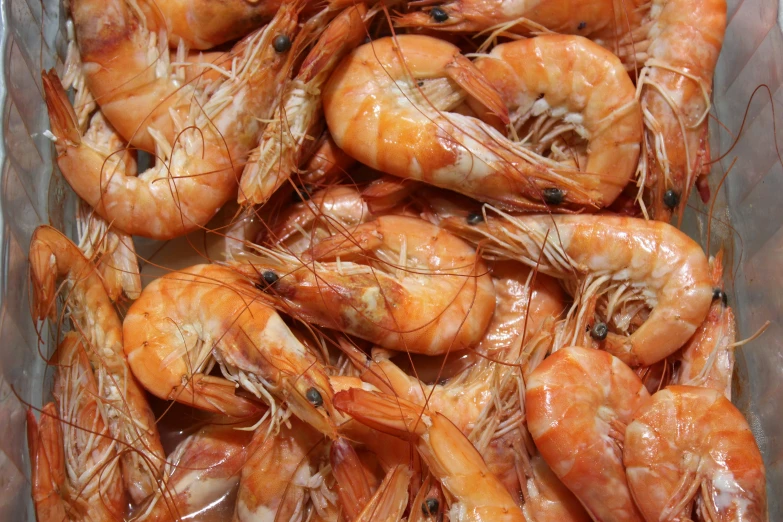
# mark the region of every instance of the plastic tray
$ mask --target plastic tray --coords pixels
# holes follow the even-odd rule
[[[728,25],[723,50],[715,74],[712,137],[712,158],[727,155],[714,165],[711,184],[714,189],[733,161],[737,160],[718,195],[713,214],[711,253],[721,244],[727,246],[732,273],[727,276],[729,296],[737,314],[740,336],[748,337],[768,319],[773,324],[761,338],[738,352],[735,402],[747,416],[766,461],[770,520],[783,520],[783,498],[775,492],[783,491],[783,415],[779,414],[783,396],[783,232],[783,166],[774,143],[774,123],[779,133],[778,142],[783,150],[783,43],[778,4],[773,0],[728,0]],[[23,402],[40,406],[44,388],[45,363],[38,353],[49,348],[40,344],[30,316],[27,252],[32,233],[37,225],[48,222],[68,232],[72,231],[73,196],[59,174],[53,173],[53,145],[43,134],[49,125],[41,89],[40,70],[61,65],[66,49],[64,34],[64,12],[58,0],[0,0],[0,32],[3,36],[1,93],[3,105],[0,186],[0,237],[2,248],[2,272],[0,276],[0,493],[0,520],[35,520],[31,502]],[[704,243],[707,230],[707,208],[693,201],[683,228]],[[745,120],[741,138],[727,154]],[[778,110],[774,122],[772,100]]]

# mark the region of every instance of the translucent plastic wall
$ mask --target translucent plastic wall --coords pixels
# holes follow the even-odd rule
[[[713,209],[713,225],[708,227],[707,207],[696,204],[688,213],[684,229],[704,242],[708,230],[712,231],[711,253],[721,244],[726,246],[733,273],[727,275],[728,293],[737,313],[741,338],[749,336],[768,320],[772,325],[760,339],[739,352],[735,401],[747,415],[766,460],[771,520],[783,520],[783,500],[777,492],[783,491],[783,346],[783,225],[783,167],[775,149],[772,104],[774,99],[778,132],[783,136],[783,38],[778,20],[778,8],[774,0],[729,0],[727,34],[715,77],[712,152],[715,159],[730,149],[745,118],[743,135],[731,151],[714,166],[711,184],[714,189],[730,165],[735,162]],[[40,69],[61,65],[65,50],[63,11],[56,0],[1,0],[4,37],[2,60],[4,85],[2,163],[0,177],[2,272],[0,279],[0,520],[34,520],[30,502],[29,463],[26,453],[24,408],[17,398],[37,406],[41,404],[45,366],[39,354],[40,346],[29,312],[26,254],[32,233],[37,225],[49,222],[69,232],[74,197],[57,173],[53,176],[51,143],[43,134],[48,122],[41,92]],[[783,149],[783,137],[777,140]]]

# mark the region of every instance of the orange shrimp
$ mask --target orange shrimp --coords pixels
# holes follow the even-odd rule
[[[626,427],[635,412],[649,397],[647,390],[633,371],[618,359],[603,351],[574,347],[561,349],[546,359],[528,376],[525,398],[528,428],[540,453],[552,470],[580,501],[595,520],[639,521],[643,520],[631,497],[623,464],[622,445]]]
[[[625,433],[624,461],[631,491],[636,504],[646,520],[667,521],[692,519],[694,501],[699,519],[717,521],[768,520],[766,498],[766,480],[763,460],[753,435],[742,413],[719,391],[706,388],[674,385],[658,392],[636,412]]]
[[[280,52],[275,50],[272,40],[281,34],[290,41],[298,32],[298,15],[305,0],[290,0],[285,3],[271,23],[243,40],[241,53],[237,58],[231,78],[221,83],[208,99],[188,106],[188,112],[176,118],[178,134],[175,141],[155,129],[157,153],[156,164],[137,177],[127,175],[121,156],[106,153],[101,144],[94,144],[77,130],[75,114],[55,73],[44,74],[43,81],[52,132],[56,138],[58,164],[72,188],[95,209],[99,215],[123,232],[159,239],[170,239],[205,225],[234,194],[242,165],[262,129],[261,120],[268,118],[282,90],[282,85],[291,68],[295,53],[285,48]],[[122,115],[144,112],[131,110],[124,101],[120,103]],[[115,64],[109,70],[124,69]]]
[[[122,472],[125,486],[133,499],[138,502],[153,492],[165,458],[156,426],[156,419],[150,408],[143,391],[131,374],[122,349],[122,325],[95,267],[88,261],[74,244],[54,228],[40,225],[34,232],[29,253],[34,317],[39,320],[56,315],[57,280],[64,279],[67,290],[65,303],[70,318],[76,329],[84,338],[91,364],[101,385],[100,396],[106,407],[107,419],[112,436],[125,445],[121,456]]]
[[[408,504],[408,487],[413,474],[411,469],[402,465],[397,465],[388,472],[375,494],[369,500],[362,511],[354,518],[354,522],[389,522],[401,520]]]
[[[451,44],[431,37],[416,35],[401,35],[394,38],[382,38],[361,46],[343,60],[328,82],[324,91],[324,110],[329,131],[339,147],[364,164],[396,176],[421,180],[430,184],[457,191],[480,200],[516,209],[542,211],[553,205],[600,207],[609,203],[601,195],[603,181],[600,176],[562,165],[509,140],[492,127],[478,119],[452,111],[470,94],[505,123],[509,122],[508,111],[502,100],[480,71]]]
[[[32,408],[27,411],[28,441],[32,466],[33,497],[37,518],[41,522],[62,522],[68,520],[88,520],[97,522],[121,520],[127,505],[127,500],[118,463],[118,445],[111,435],[106,413],[100,400],[99,386],[86,355],[84,347],[77,334],[70,333],[63,339],[52,360],[56,367],[54,382],[54,395],[57,406],[51,402],[42,408],[40,423],[36,421]]]
[[[353,334],[389,349],[433,355],[474,346],[481,338],[491,318],[495,303],[494,289],[486,268],[472,247],[448,232],[419,219],[399,216],[383,216],[351,229],[350,234],[338,234],[317,243],[308,253],[313,262],[301,260],[282,251],[259,249],[264,258],[248,257],[249,263],[235,263],[233,267],[248,276],[258,278],[262,273],[272,281],[268,291],[278,297],[293,314],[309,322]]]
[[[197,265],[178,272],[172,272],[150,283],[129,309],[123,322],[124,348],[131,369],[138,380],[149,392],[163,399],[180,401],[208,411],[237,416],[253,416],[260,410],[257,404],[234,393],[236,387],[240,386],[271,406],[270,415],[279,423],[289,411],[328,436],[335,437],[331,400],[333,393],[323,367],[293,334],[277,313],[260,299],[264,295],[246,278],[227,268],[216,265]],[[221,368],[223,378],[208,375],[216,363]],[[278,401],[285,402],[286,408],[278,409]]]

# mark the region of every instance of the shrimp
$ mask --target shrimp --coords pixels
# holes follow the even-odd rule
[[[295,52],[276,52],[271,41],[280,34],[291,39],[296,34],[298,14],[304,0],[292,0],[283,5],[274,20],[263,29],[249,35],[243,42],[243,51],[238,58],[232,78],[223,82],[209,99],[192,105],[186,117],[177,119],[180,132],[176,141],[170,142],[156,131],[159,161],[138,177],[126,175],[121,158],[106,153],[101,144],[95,144],[78,133],[74,112],[54,72],[44,75],[44,89],[58,156],[58,164],[72,188],[107,221],[125,233],[167,240],[205,225],[234,194],[243,162],[261,130],[261,119],[267,118],[282,90],[281,86],[290,69]],[[134,113],[123,101],[122,114]]]
[[[111,435],[103,406],[99,397],[98,383],[85,353],[84,347],[77,334],[69,333],[59,346],[52,360],[56,367],[54,382],[54,394],[57,406],[52,402],[43,407],[39,424],[30,408],[27,413],[28,442],[32,466],[33,498],[39,522],[61,522],[67,520],[111,521],[122,519],[127,503],[117,456],[118,445]]]
[[[527,520],[537,522],[588,522],[591,518],[573,494],[552,471],[540,454],[536,454],[530,461],[530,470],[524,488],[525,502],[522,510]]]
[[[304,261],[279,251],[259,250],[268,260],[234,264],[235,268],[251,278],[270,271],[275,282],[268,288],[293,314],[311,323],[333,328],[358,336],[388,349],[433,355],[468,348],[477,344],[490,322],[495,303],[495,294],[489,274],[473,248],[452,234],[419,219],[399,216],[383,216],[352,229],[349,234],[340,234],[321,240],[308,253],[315,262]]]
[[[235,387],[239,386],[271,405],[271,416],[279,422],[286,412],[277,408],[277,400],[287,403],[288,410],[323,433],[335,437],[331,401],[333,394],[323,367],[293,334],[275,311],[259,299],[263,296],[248,279],[225,267],[214,265],[197,265],[181,271],[170,273],[150,283],[130,308],[123,323],[124,347],[132,373],[149,392],[163,399],[179,401],[209,411],[237,416],[252,416],[259,410],[253,402],[233,394]],[[224,378],[208,375],[215,364],[219,365]]]
[[[121,454],[122,473],[125,486],[135,502],[140,502],[154,491],[165,458],[156,426],[156,421],[143,391],[130,373],[122,348],[122,325],[95,267],[88,261],[74,244],[54,228],[40,225],[34,232],[29,253],[34,318],[41,320],[48,316],[55,318],[56,311],[57,279],[64,279],[67,289],[65,304],[70,318],[76,329],[83,336],[90,362],[101,386],[100,397],[105,405],[111,435],[125,446]]]
[[[644,149],[639,168],[638,184],[640,188],[639,200],[652,218],[669,222],[674,211],[680,220],[694,182],[701,185],[702,198],[710,199],[705,177],[710,167],[708,135],[708,120],[713,73],[722,45],[726,24],[726,0],[653,0],[645,26],[648,30],[644,41],[628,44],[625,50],[644,65],[637,83],[644,119],[645,132]]]
[[[457,427],[441,414],[425,410],[407,401],[388,395],[356,389],[338,392],[335,396],[335,407],[367,425],[402,438],[414,440],[418,451],[429,467],[431,472],[441,483],[443,487],[453,498],[448,514],[453,522],[483,521],[525,521],[522,513],[504,486],[489,470],[478,452]]]
[[[473,63],[500,94],[512,116],[512,125],[524,135],[530,134],[530,145],[539,155],[549,148],[549,157],[565,165],[599,175],[603,181],[600,186],[601,198],[606,206],[618,197],[633,175],[637,166],[642,138],[642,117],[633,84],[618,58],[598,45],[580,36],[547,35],[498,45],[488,55],[480,57]],[[587,143],[581,147],[574,146],[579,137]]]
[[[412,470],[402,465],[397,465],[389,471],[373,496],[358,515],[352,519],[356,522],[394,522],[402,520],[408,501],[408,487],[412,477]]]
[[[345,438],[339,438],[332,443],[330,451],[330,462],[336,483],[336,488],[341,506],[349,520],[354,520],[358,517],[365,506],[370,502],[374,491],[378,488],[378,483],[373,484],[373,475],[369,473],[354,447]],[[405,493],[407,501],[407,480],[405,486]]]
[[[597,175],[561,165],[505,138],[501,133],[479,119],[450,111],[459,105],[470,94],[505,123],[509,122],[508,111],[503,101],[481,72],[450,43],[430,37],[418,35],[401,35],[394,38],[383,38],[361,46],[343,60],[328,82],[324,91],[324,109],[328,128],[337,145],[360,162],[395,176],[415,179],[459,192],[480,200],[515,209],[544,211],[551,205],[564,204],[563,208],[601,207],[610,204],[601,197],[603,180]]]
[[[336,178],[347,171],[356,161],[349,156],[337,146],[328,131],[324,131],[319,140],[314,146],[314,151],[310,157],[305,163],[302,168],[299,177],[303,183],[315,184],[328,184]]]
[[[607,300],[604,306],[607,323],[618,318],[618,328],[622,329],[625,316],[636,317],[640,311],[649,310],[649,314],[630,336],[610,332],[600,346],[631,366],[648,366],[672,354],[688,340],[707,315],[712,298],[708,259],[697,243],[671,225],[627,217],[586,215],[572,216],[512,216],[486,205],[484,212],[473,225],[459,218],[448,218],[442,221],[444,227],[475,242],[489,240],[481,245],[485,254],[511,258],[536,267],[541,272],[576,284],[581,290],[576,302],[585,302],[597,294]]]
[[[245,463],[252,432],[232,424],[208,424],[181,442],[168,457],[164,472],[164,479],[160,490],[141,507],[132,520],[140,522],[171,522],[193,517],[197,520],[199,514],[230,494],[240,481],[240,471]]]
[[[625,433],[624,461],[631,491],[636,504],[646,520],[690,520],[694,499],[699,519],[719,521],[740,520],[768,520],[766,501],[766,481],[763,460],[752,433],[742,413],[719,391],[706,388],[674,385],[658,392],[636,412]]]
[[[712,281],[715,288],[713,300],[706,318],[680,352],[678,358],[679,366],[673,380],[675,384],[697,385],[722,391],[727,398],[731,401],[731,382],[734,364],[734,349],[737,345],[735,320],[732,308],[728,306],[726,296],[722,289],[723,265],[723,251],[710,260]]]
[[[276,110],[271,123],[265,129],[258,146],[251,152],[241,178],[238,202],[244,205],[265,203],[274,191],[284,183],[304,159],[310,135],[321,122],[321,90],[339,61],[362,41],[366,32],[363,19],[368,10],[362,3],[342,12],[329,24],[305,59],[297,75],[288,86],[282,102]]]
[[[650,395],[634,372],[618,359],[603,351],[574,347],[559,350],[542,362],[528,377],[525,398],[527,413],[527,426],[541,455],[557,476],[576,496],[595,520],[639,521],[643,520],[632,499],[629,491],[623,466],[622,449],[625,428],[634,413]]]
[[[239,488],[233,520],[237,522],[250,522],[271,520],[304,521],[307,513],[307,501],[309,497],[306,487],[315,471],[311,461],[319,451],[318,447],[323,439],[322,435],[296,419],[292,417],[290,426],[281,425],[277,433],[270,433],[271,424],[268,422],[256,429],[248,450],[248,458],[242,468]]]

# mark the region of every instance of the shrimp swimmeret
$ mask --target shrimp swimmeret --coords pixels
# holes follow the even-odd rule
[[[543,211],[548,203],[597,208],[609,204],[601,193],[604,180],[600,174],[587,173],[534,153],[523,145],[512,142],[491,126],[476,118],[452,112],[470,94],[504,123],[509,123],[508,110],[496,91],[479,70],[451,44],[431,37],[416,35],[402,35],[373,41],[358,48],[342,61],[326,85],[323,96],[326,121],[335,143],[347,153],[366,165],[396,176],[421,180],[430,184],[457,191],[483,201],[511,208]]]

